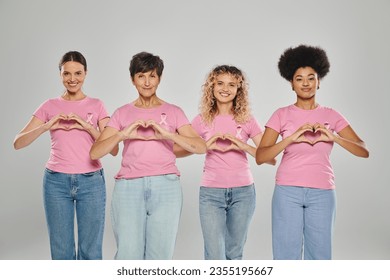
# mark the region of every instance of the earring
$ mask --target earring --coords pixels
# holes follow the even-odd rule
[[[318,84],[317,89],[317,90],[321,88],[320,87]]]

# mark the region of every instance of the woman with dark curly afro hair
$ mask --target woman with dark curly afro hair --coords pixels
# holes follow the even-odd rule
[[[321,81],[329,71],[330,65],[325,51],[321,48],[303,45],[293,48],[289,48],[281,55],[278,65],[281,76],[291,83],[292,89],[296,94],[297,99],[294,104],[276,110],[267,123],[262,140],[256,152],[256,161],[258,165],[268,161],[283,152],[283,156],[276,174],[276,182],[272,202],[272,225],[273,259],[332,259],[332,238],[336,206],[334,175],[330,160],[330,155],[334,142],[358,157],[366,158],[370,155],[364,143],[354,131],[347,120],[339,113],[333,109],[319,105],[316,101],[315,97]],[[279,134],[283,140],[277,142]]]

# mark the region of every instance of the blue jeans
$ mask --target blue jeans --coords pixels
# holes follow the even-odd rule
[[[53,171],[46,169],[44,174],[43,185],[44,204],[49,234],[51,253],[51,258],[55,260],[94,259],[92,260],[102,259],[102,246],[105,218],[105,214],[106,192],[104,174],[102,169],[94,172],[79,174],[67,174]],[[77,220],[77,253],[75,247],[75,227],[74,222],[75,212]]]
[[[273,258],[276,260],[280,259],[287,260],[297,260],[302,259],[302,255],[305,260],[329,260],[332,256],[332,243],[336,206],[336,197],[335,190],[327,190],[312,188],[288,186],[279,186],[277,185],[274,190],[272,202],[272,226]]]
[[[248,228],[255,210],[256,200],[255,188],[253,184],[248,186],[229,188],[220,188],[200,187],[199,202],[200,219],[204,241],[204,256],[206,260],[237,260],[242,259],[243,254],[243,250],[247,237]]]
[[[120,179],[116,180],[112,197],[111,212],[113,229],[117,245],[117,251],[114,259],[129,259],[168,260],[173,258],[174,250],[182,206],[182,192],[179,177],[175,174],[168,174],[166,175],[151,176],[132,179]]]

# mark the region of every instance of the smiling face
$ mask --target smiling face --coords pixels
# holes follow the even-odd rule
[[[309,67],[300,67],[302,68],[298,68],[294,74],[293,79],[291,82],[294,91],[296,92],[298,99],[306,100],[314,98],[317,89],[319,85],[319,80],[318,76],[316,72],[313,68]]]
[[[217,76],[214,85],[213,93],[216,100],[220,103],[224,104],[228,103],[232,103],[237,94],[239,83],[238,79],[233,76],[233,75],[227,73],[225,74],[221,74]]]
[[[86,72],[84,67],[81,63],[73,61],[68,61],[61,66],[61,70],[60,72],[63,84],[69,94],[76,94],[81,93],[82,86],[84,82],[86,76]]]
[[[151,71],[149,71],[144,73],[140,72],[136,73],[133,78],[132,81],[133,84],[136,88],[138,92],[142,97],[149,98],[155,95],[159,84],[160,82],[160,78],[157,74],[155,70]]]

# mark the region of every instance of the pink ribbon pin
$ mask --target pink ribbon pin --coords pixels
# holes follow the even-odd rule
[[[160,117],[161,119],[162,120],[158,123],[161,125],[165,125],[168,126],[167,122],[166,121],[167,117],[166,113],[162,113]]]

